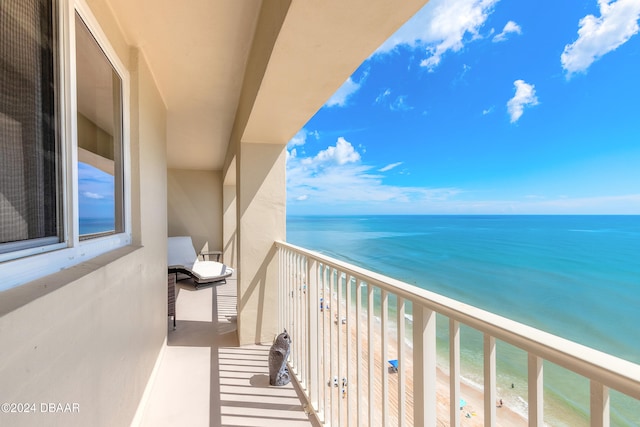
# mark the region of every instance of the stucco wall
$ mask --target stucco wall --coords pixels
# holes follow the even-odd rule
[[[165,339],[167,330],[166,243],[167,212],[166,193],[166,109],[143,57],[134,49],[125,48],[114,21],[101,0],[90,1],[97,18],[131,72],[131,165],[133,233],[133,245],[113,251],[63,271],[0,293],[0,383],[0,402],[36,403],[36,414],[0,414],[0,425],[15,426],[122,426],[130,424]],[[71,404],[70,408],[79,412],[56,414],[41,411],[50,403]]]
[[[223,246],[222,239],[222,180],[220,171],[183,170],[175,169],[168,169],[168,236],[191,236],[195,247],[197,251],[206,250],[221,251]]]
[[[286,180],[285,173],[286,151],[284,145],[241,143],[238,177],[238,240],[240,249],[238,263],[238,334],[240,345],[272,342],[278,332],[278,258],[274,242],[278,240],[286,240]]]

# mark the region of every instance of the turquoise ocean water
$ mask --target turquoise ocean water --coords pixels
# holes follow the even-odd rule
[[[115,230],[115,220],[112,218],[81,218],[79,222],[79,233],[82,235],[107,232]]]
[[[287,241],[470,304],[636,363],[640,363],[640,216],[385,216],[295,217],[287,218]],[[589,386],[587,381],[555,365],[545,363],[545,421],[552,426],[588,425]],[[526,399],[526,353],[500,342],[497,349],[498,368],[498,392],[515,408],[524,412]],[[482,336],[474,330],[462,329],[462,374],[471,383],[482,383]],[[640,404],[611,391],[612,426],[640,426]],[[447,349],[447,322],[440,321],[438,353],[445,361]]]

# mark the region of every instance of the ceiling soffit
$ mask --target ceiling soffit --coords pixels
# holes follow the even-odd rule
[[[275,43],[242,137],[243,142],[286,144],[322,106],[368,56],[424,5],[428,0],[409,0],[400,2],[376,0],[353,0],[349,1],[292,1]]]
[[[171,0],[107,0],[129,43],[143,51],[167,107],[167,159],[169,168],[219,170],[223,167],[231,138],[248,142],[284,144],[307,122],[350,75],[378,46],[425,4],[427,0],[406,0],[402,2],[374,0],[328,1],[288,0],[241,0],[227,1],[193,0],[182,2]],[[264,28],[262,32],[256,33],[256,28]]]
[[[236,111],[247,61],[261,2],[254,0],[217,1],[205,0],[190,0],[186,2],[171,0],[107,0],[119,23],[129,44],[136,46],[143,51],[167,107],[167,159],[169,168],[222,170]]]

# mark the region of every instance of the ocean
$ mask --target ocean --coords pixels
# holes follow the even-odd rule
[[[291,216],[287,218],[287,241],[458,300],[633,362],[640,362],[640,216],[451,216]],[[545,361],[545,420],[548,425],[573,427],[588,424],[589,400],[588,381]],[[526,353],[503,343],[497,343],[498,392],[517,410],[526,414]],[[482,336],[476,331],[462,328],[462,375],[471,383],[482,384]],[[611,391],[611,426],[640,426],[640,403]],[[447,322],[438,321],[438,353],[445,367],[448,348]]]
[[[94,234],[112,231],[115,229],[115,220],[112,218],[91,218],[81,217],[79,223],[79,231],[80,235]]]

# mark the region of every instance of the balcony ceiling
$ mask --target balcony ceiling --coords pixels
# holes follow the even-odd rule
[[[129,44],[140,48],[148,62],[167,108],[167,146],[168,168],[219,170],[223,168],[232,132],[247,142],[285,144],[378,46],[418,10],[428,0],[386,1],[381,0],[321,1],[295,0],[230,0],[226,1],[194,0],[183,2],[172,0],[106,0],[117,19]],[[248,85],[245,79],[245,71],[255,76]],[[264,60],[251,61],[254,56],[268,58]],[[260,76],[256,79],[256,68]]]

